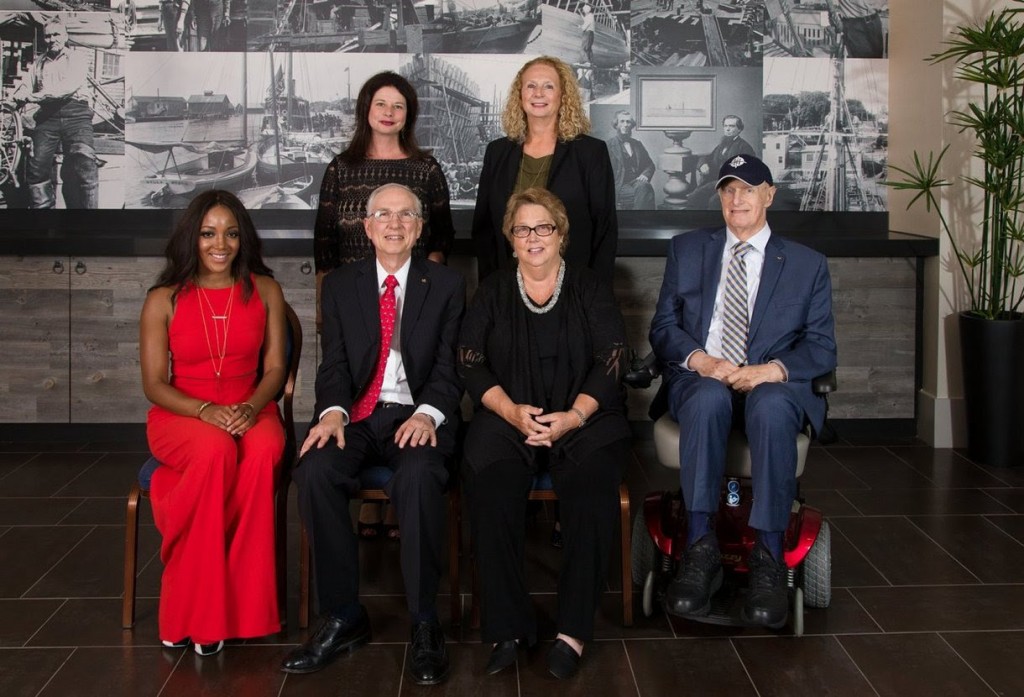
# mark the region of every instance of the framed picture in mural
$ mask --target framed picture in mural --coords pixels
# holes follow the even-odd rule
[[[715,108],[716,76],[639,76],[634,83],[638,93],[638,105],[637,126],[639,130],[657,129],[662,130],[713,130],[715,126]]]

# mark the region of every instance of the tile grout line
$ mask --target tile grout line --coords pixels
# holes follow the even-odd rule
[[[733,651],[736,658],[739,662],[753,689],[757,697],[760,697],[761,694],[745,662],[739,652],[735,637],[728,638],[729,644]]]
[[[91,530],[87,533],[63,555],[57,560],[36,579],[19,597],[23,599],[27,599],[27,594],[44,578],[72,553],[95,530],[97,526],[91,526]],[[48,526],[52,528],[57,526]]]
[[[622,644],[633,681],[637,692],[637,696],[641,697],[641,692],[636,675],[625,639],[620,639]]]
[[[865,680],[876,696],[879,697],[879,693],[877,689],[858,663],[845,646],[838,635],[833,635],[833,639],[855,667]]]
[[[936,636],[947,646],[982,683],[992,691],[993,695],[999,695],[1001,693],[991,686],[985,678],[979,674],[972,664],[963,657],[945,638],[942,632],[935,632]]]
[[[917,530],[951,559],[974,578],[980,584],[985,585],[984,581],[968,567],[930,535],[922,528],[915,523],[910,516],[904,515],[903,517],[913,528]]]
[[[69,599],[65,598],[63,600],[54,610],[37,628],[28,638],[23,644],[23,648],[29,648],[28,645],[56,615],[67,603]]]
[[[62,663],[53,671],[48,680],[44,683],[36,694],[37,697],[43,693],[56,676],[70,660],[74,654],[78,651],[79,647],[72,647],[71,651]]]

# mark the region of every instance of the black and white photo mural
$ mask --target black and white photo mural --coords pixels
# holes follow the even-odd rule
[[[513,76],[526,60],[547,53],[571,65],[590,111],[593,136],[606,141],[615,172],[617,208],[624,212],[670,212],[707,211],[718,207],[713,184],[724,158],[747,152],[765,158],[781,188],[774,209],[798,212],[885,213],[888,134],[888,0],[96,0],[85,11],[56,9],[56,0],[0,0],[0,39],[3,61],[0,130],[0,206],[9,209],[181,209],[197,191],[215,187],[233,189],[254,209],[315,210],[323,170],[351,139],[355,96],[364,81],[379,70],[396,70],[409,78],[420,96],[419,139],[442,164],[456,211],[473,209],[485,144],[501,135],[501,114]],[[77,86],[63,85],[58,99],[48,99],[42,82],[52,81],[55,61],[72,66]]]
[[[0,42],[3,64],[0,112],[0,205],[6,208],[73,209],[122,208],[124,200],[124,70],[127,42],[121,13],[75,12],[0,12]]]

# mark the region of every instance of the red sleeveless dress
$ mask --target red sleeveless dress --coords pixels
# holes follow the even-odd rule
[[[257,416],[256,424],[239,439],[192,416],[181,416],[154,405],[148,413],[147,434],[151,452],[162,463],[153,476],[150,493],[156,526],[162,536],[161,558],[164,564],[159,605],[159,638],[176,642],[189,636],[194,643],[213,643],[224,639],[266,636],[280,630],[275,567],[274,491],[286,438],[276,404],[271,401]],[[168,333],[173,387],[190,396],[223,405],[246,401],[255,390],[267,312],[256,290],[247,303],[243,301],[241,282],[232,288],[203,290],[210,304],[200,297],[200,291],[189,285],[178,294]],[[226,354],[221,365],[216,332],[222,337],[227,324]],[[214,315],[228,315],[227,319],[212,319],[210,305]],[[230,313],[224,313],[232,296]]]

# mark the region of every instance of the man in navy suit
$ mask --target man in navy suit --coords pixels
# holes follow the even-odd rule
[[[364,226],[376,252],[375,258],[343,266],[326,277],[322,288],[323,360],[317,372],[315,416],[295,472],[300,514],[312,537],[317,592],[323,623],[307,642],[284,658],[283,671],[303,674],[321,669],[342,651],[354,649],[370,639],[369,619],[358,598],[359,576],[357,541],[349,512],[349,499],[359,487],[359,471],[373,465],[385,465],[395,472],[384,488],[397,510],[402,534],[400,560],[412,625],[409,670],[416,684],[432,685],[443,680],[450,668],[435,601],[442,569],[444,530],[444,493],[449,474],[445,466],[454,451],[461,388],[455,369],[455,348],[465,301],[465,282],[461,274],[436,263],[410,256],[422,229],[422,207],[416,195],[403,185],[389,184],[376,189],[369,198]]]
[[[770,171],[759,159],[744,153],[721,166],[717,187],[726,227],[703,229],[675,236],[669,250],[663,283],[650,333],[651,346],[662,365],[670,413],[680,426],[680,479],[688,517],[687,546],[678,573],[667,590],[667,607],[677,615],[707,615],[711,597],[722,583],[721,559],[712,525],[718,508],[728,434],[733,425],[743,425],[751,447],[753,499],[750,524],[757,532],[757,543],[749,558],[750,588],[742,614],[747,622],[774,627],[785,625],[788,611],[783,541],[796,488],[796,436],[806,423],[819,430],[825,415],[824,399],[813,394],[810,380],[835,368],[836,356],[829,273],[825,256],[772,233],[765,218],[776,191]],[[730,278],[734,256],[739,255],[746,277]]]

